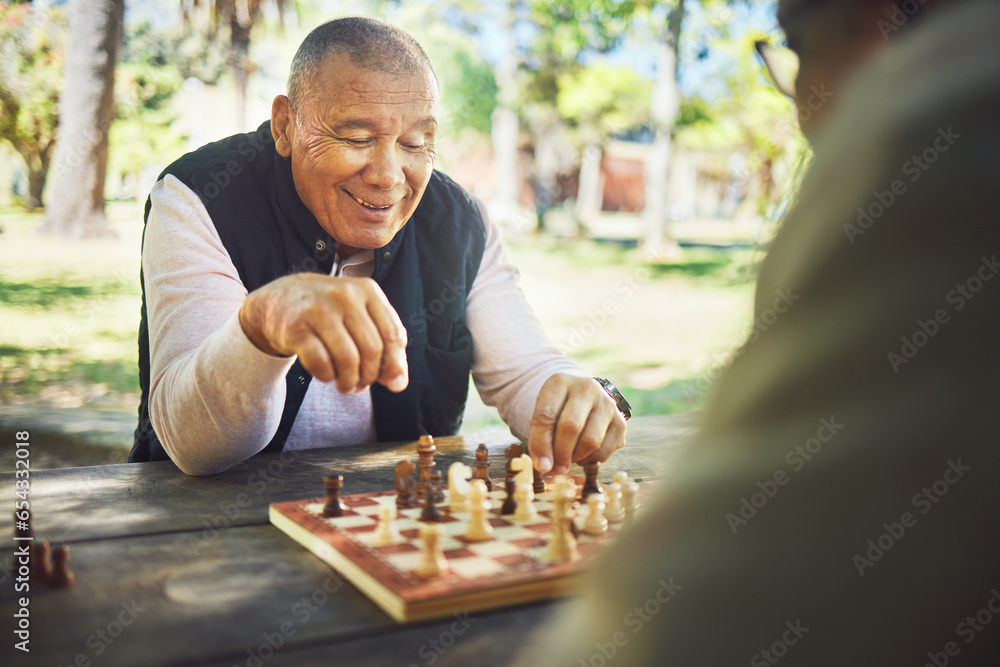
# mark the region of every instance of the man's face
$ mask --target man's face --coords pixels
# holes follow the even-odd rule
[[[785,13],[781,20],[790,48],[799,56],[800,65],[795,84],[800,125],[804,135],[812,142],[835,107],[845,82],[863,62],[885,44],[878,29],[878,7],[862,7],[850,2],[817,2],[807,3],[796,0],[785,0],[779,4],[779,16]]]
[[[272,129],[278,153],[291,159],[293,178],[298,194],[320,224],[341,246],[352,248],[380,248],[389,242],[412,215],[427,185],[433,169],[438,112],[438,93],[432,73],[425,71],[399,75],[359,68],[346,56],[335,54],[328,56],[292,109],[286,96],[276,97],[272,107]]]

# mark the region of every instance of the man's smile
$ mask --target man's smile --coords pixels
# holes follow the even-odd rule
[[[379,206],[366,201],[358,197],[349,191],[345,190],[354,200],[363,206],[375,210],[384,210],[390,208],[394,204],[383,205],[385,206]]]

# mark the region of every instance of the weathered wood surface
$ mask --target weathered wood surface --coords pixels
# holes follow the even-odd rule
[[[113,465],[31,472],[30,498],[35,532],[53,543],[71,543],[132,535],[196,530],[207,536],[230,527],[267,524],[267,508],[270,503],[324,495],[323,476],[337,472],[345,475],[345,494],[391,489],[395,464],[402,459],[416,460],[414,441],[361,446],[301,450],[259,455],[218,475],[197,478],[184,475],[170,462]],[[629,422],[628,445],[612,457],[606,469],[625,470],[637,478],[661,477],[692,430],[692,414],[638,417]],[[436,438],[438,467],[445,475],[448,464],[460,460],[471,464],[477,444],[485,441],[491,452],[491,477],[502,477],[503,449],[515,439],[507,434],[495,434],[487,438],[476,435]],[[13,508],[13,473],[0,475],[0,508]],[[0,525],[0,553],[10,552],[13,527],[6,519]]]
[[[31,496],[36,536],[58,543],[72,543],[70,563],[77,584],[69,590],[51,590],[35,584],[31,592],[31,654],[13,653],[11,626],[17,595],[8,574],[13,546],[1,550],[0,586],[0,630],[9,638],[0,648],[0,664],[157,666],[262,664],[313,665],[348,664],[357,667],[392,664],[505,665],[562,604],[550,602],[480,613],[468,618],[399,626],[322,562],[266,522],[269,502],[323,495],[322,475],[349,471],[345,493],[389,489],[396,460],[415,457],[412,442],[373,446],[337,448],[262,456],[215,477],[188,478],[169,462],[32,472]],[[630,423],[629,445],[615,456],[611,470],[624,469],[637,478],[663,475],[693,429],[691,416],[637,418]],[[470,460],[480,438],[437,438],[441,468],[456,460]],[[493,456],[492,475],[501,477],[505,439],[488,442]],[[13,474],[0,475],[5,505],[12,508]],[[8,526],[3,545],[13,545]],[[252,475],[266,483],[255,486]]]

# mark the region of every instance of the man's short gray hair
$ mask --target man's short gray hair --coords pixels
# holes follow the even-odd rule
[[[298,49],[293,59],[288,80],[288,97],[294,107],[301,95],[307,94],[308,86],[325,58],[333,54],[347,55],[357,67],[398,75],[404,75],[425,70],[435,77],[429,58],[416,40],[406,32],[381,20],[367,17],[345,17],[327,22],[317,27],[307,36]]]

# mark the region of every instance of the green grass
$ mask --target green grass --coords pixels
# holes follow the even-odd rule
[[[81,405],[96,396],[114,394],[127,403],[139,392],[135,342],[139,308],[138,278],[141,208],[131,203],[115,203],[108,206],[108,214],[118,238],[87,241],[74,241],[39,235],[36,231],[42,222],[42,214],[10,209],[0,210],[0,285],[0,398],[5,401],[42,396],[57,396],[61,404]]]

